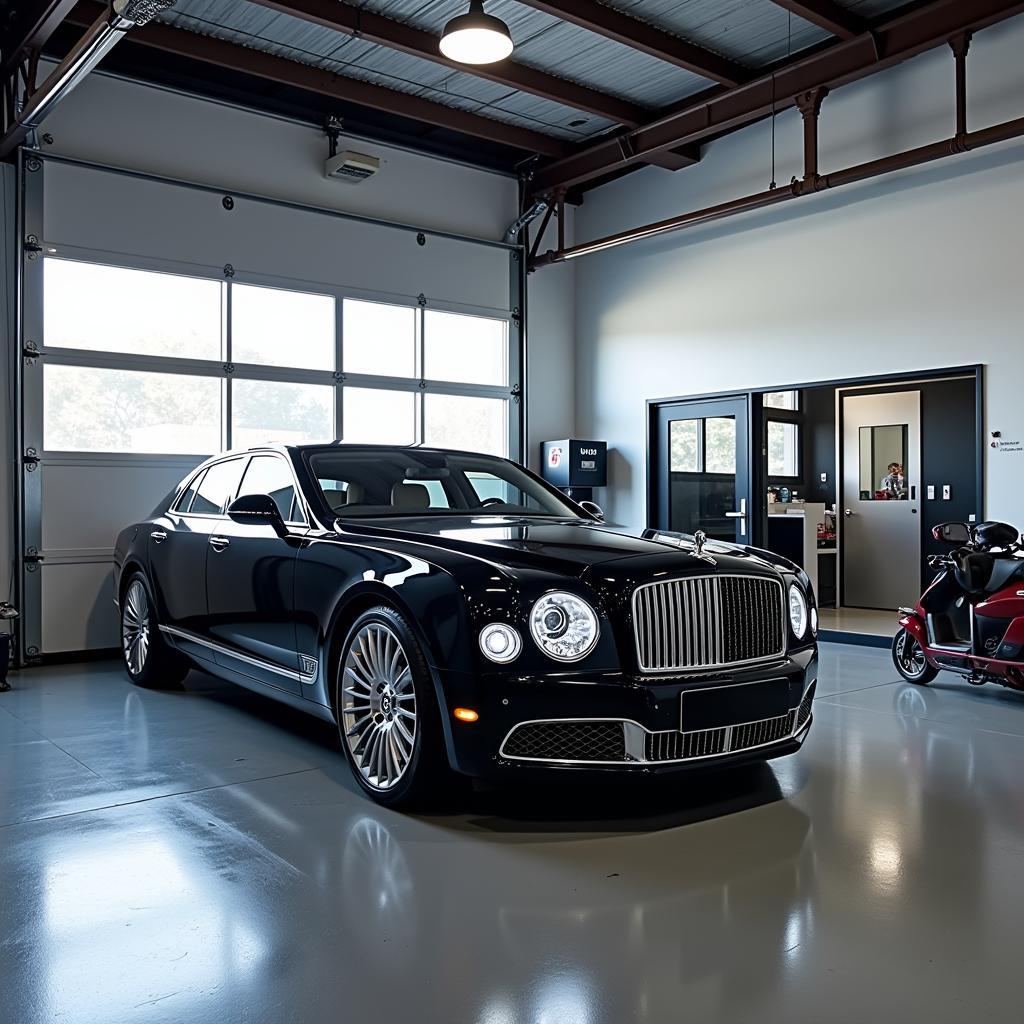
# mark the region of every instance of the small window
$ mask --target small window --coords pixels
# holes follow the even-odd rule
[[[425,377],[436,380],[505,386],[508,381],[507,350],[508,324],[502,320],[431,310],[427,310],[424,319]]]
[[[172,510],[182,513],[189,511],[194,496],[204,475],[205,471],[197,474],[175,502]]]
[[[508,400],[440,394],[428,394],[425,398],[424,422],[425,444],[432,446],[484,453],[504,457],[508,448]]]
[[[274,442],[301,444],[327,441],[334,438],[334,386],[327,385],[239,379],[232,382],[232,447],[252,447]]]
[[[783,421],[768,421],[767,430],[768,473],[770,477],[783,476],[796,478],[799,474],[799,461],[798,457],[799,441],[799,428],[797,424]]]
[[[670,472],[700,472],[701,456],[701,429],[702,421],[698,419],[672,420],[669,425]]]
[[[764,407],[784,410],[795,411],[799,409],[798,391],[794,390],[788,390],[784,391],[768,392],[763,394],[762,399]]]
[[[734,417],[710,417],[705,420],[705,471],[710,473],[736,474],[736,422]]]
[[[417,345],[416,312],[414,308],[373,302],[345,299],[343,303],[343,368],[346,373],[360,373],[411,378],[416,375],[416,349]]]
[[[335,299],[331,296],[235,283],[232,290],[232,359],[236,362],[327,370],[333,370],[335,359]]]
[[[194,497],[190,510],[192,514],[220,515],[228,501],[235,493],[243,467],[243,460],[237,458],[214,464],[208,469]]]
[[[301,512],[297,509],[294,481],[291,471],[283,459],[272,455],[257,455],[250,460],[237,495],[268,494],[274,501],[284,521],[304,522]]]
[[[416,421],[417,397],[414,392],[347,387],[343,391],[343,440],[348,443],[390,444],[403,445],[414,444],[416,437]]]

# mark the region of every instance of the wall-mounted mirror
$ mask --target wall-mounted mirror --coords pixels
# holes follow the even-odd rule
[[[862,426],[859,431],[859,491],[861,500],[908,500],[907,474],[908,466],[908,426],[904,424]]]

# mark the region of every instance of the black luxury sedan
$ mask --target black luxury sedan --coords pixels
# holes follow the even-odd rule
[[[480,454],[419,448],[327,444],[265,447],[215,456],[193,471],[149,518],[122,531],[116,543],[115,580],[127,673],[141,687],[176,687],[192,665],[337,723],[343,749],[362,788],[382,804],[409,806],[461,776],[496,777],[564,771],[660,773],[742,760],[764,760],[797,751],[809,729],[817,669],[817,614],[808,578],[795,565],[771,553],[680,534],[625,535],[604,525],[597,506],[577,504],[514,462]]]

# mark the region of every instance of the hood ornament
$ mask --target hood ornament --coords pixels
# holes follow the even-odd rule
[[[712,564],[716,564],[714,558],[709,554],[704,554],[704,548],[708,540],[706,533],[701,530],[696,530],[693,535],[693,555]]]

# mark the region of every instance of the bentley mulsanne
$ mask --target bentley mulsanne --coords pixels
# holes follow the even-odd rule
[[[766,551],[674,533],[627,534],[605,524],[597,506],[576,503],[518,464],[488,455],[414,447],[335,445],[270,446],[220,454],[194,469],[145,521],[126,527],[115,542],[115,582],[125,667],[132,682],[148,688],[178,687],[193,667],[334,722],[357,783],[373,798],[391,807],[427,802],[459,777],[537,778],[556,772],[660,774],[795,753],[808,733],[817,672],[817,610],[808,577],[794,564]]]

